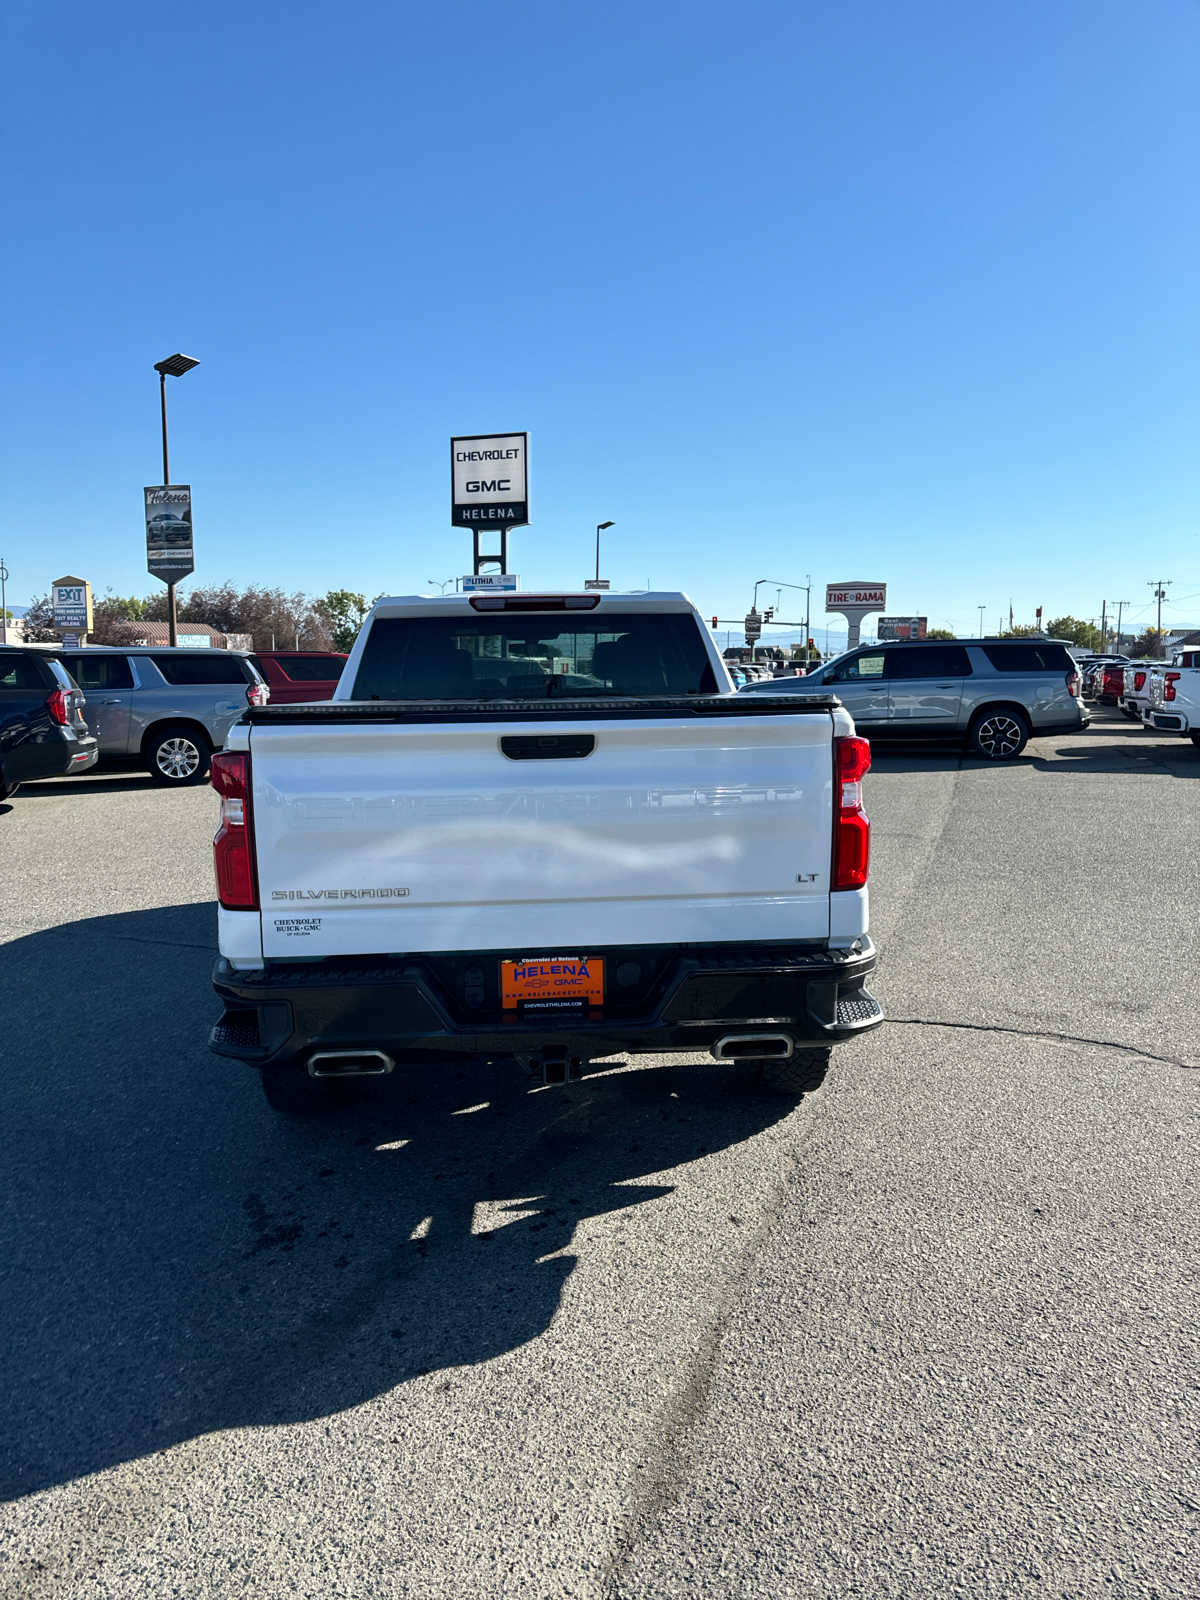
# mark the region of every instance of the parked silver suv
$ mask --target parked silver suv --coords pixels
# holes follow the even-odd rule
[[[208,772],[211,753],[224,745],[229,728],[249,706],[265,704],[270,696],[266,684],[246,654],[228,650],[154,647],[122,648],[93,647],[55,652],[86,696],[85,716],[90,730],[98,739],[101,761],[117,758],[132,759],[161,784],[176,786],[202,783]]]
[[[747,685],[740,693],[827,693],[831,688],[850,711],[858,731],[869,738],[944,739],[965,742],[978,755],[994,761],[1018,757],[1030,737],[1080,731],[1090,720],[1081,698],[1079,669],[1062,642],[1033,638],[940,641],[908,641],[859,648],[833,660],[806,677]]]

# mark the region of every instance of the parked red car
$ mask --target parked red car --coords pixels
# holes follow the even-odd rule
[[[308,702],[331,699],[347,657],[344,653],[317,651],[278,651],[255,652],[250,658],[270,687],[272,704]]]
[[[1118,705],[1123,698],[1124,690],[1124,665],[1120,663],[1104,665],[1101,671],[1098,698],[1102,704]]]

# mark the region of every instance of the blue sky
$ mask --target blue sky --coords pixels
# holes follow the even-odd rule
[[[1152,618],[1149,579],[1174,578],[1169,621],[1200,618],[1200,338],[1197,87],[1200,8],[1190,0],[938,3],[640,4],[233,5],[14,5],[0,52],[6,138],[5,367],[0,544],[19,603],[68,570],[121,593],[155,588],[145,571],[140,489],[160,477],[155,359],[182,349],[203,364],[170,387],[173,478],[193,484],[199,582],[224,580],[404,593],[469,569],[469,536],[448,526],[449,435],[529,429],[533,524],[511,536],[512,565],[527,587],[580,583],[591,567],[595,523],[612,519],[602,566],[617,587],[686,587],[706,612],[740,616],[756,578],[888,581],[890,609],[969,629],[1008,612],[1095,615],[1105,597]]]

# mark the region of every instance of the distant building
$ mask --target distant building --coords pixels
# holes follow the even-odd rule
[[[182,622],[177,625],[177,639],[179,646],[187,648],[252,649],[252,636],[245,634],[225,634],[206,624]],[[117,646],[167,646],[170,642],[170,628],[168,622],[129,621],[113,624],[109,630],[110,643]]]

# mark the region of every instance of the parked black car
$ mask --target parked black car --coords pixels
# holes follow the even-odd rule
[[[62,665],[49,654],[27,648],[0,646],[0,801],[11,795],[22,782],[83,772],[95,764],[98,753],[97,740],[89,733],[83,714],[84,696]]]

